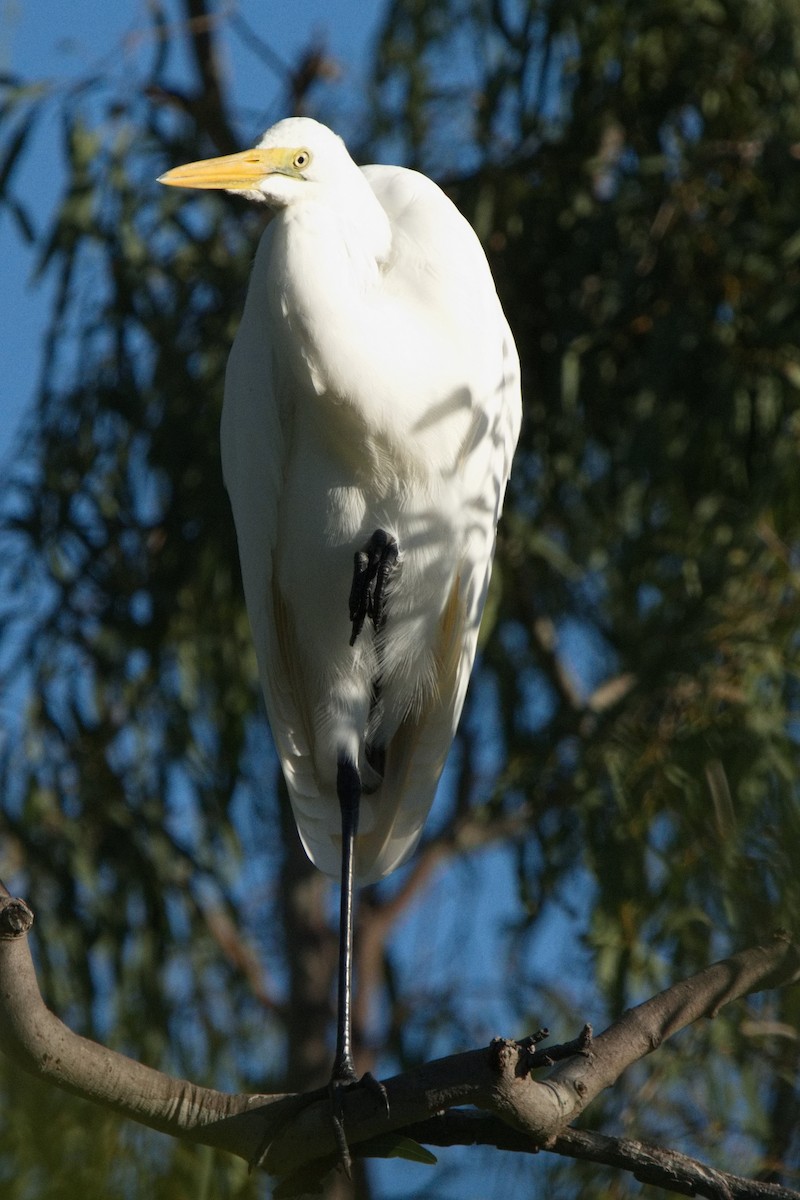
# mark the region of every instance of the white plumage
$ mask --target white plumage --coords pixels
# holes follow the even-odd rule
[[[228,363],[222,424],[222,464],[236,524],[245,593],[267,709],[303,845],[324,872],[338,877],[343,847],[336,765],[344,755],[357,765],[363,785],[355,858],[356,882],[373,882],[406,861],[419,839],[462,708],[489,580],[496,532],[520,421],[519,361],[482,249],[473,231],[438,187],[418,172],[387,166],[356,167],[338,136],[307,118],[291,118],[271,127],[255,150],[170,171],[163,182],[238,190],[276,210],[258,248],[242,321]],[[355,554],[378,528],[397,538],[400,559],[387,584],[385,622],[377,629],[367,620],[352,646],[348,603]]]

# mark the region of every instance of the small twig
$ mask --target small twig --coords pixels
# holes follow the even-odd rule
[[[586,1024],[579,1035],[570,1041],[533,1052],[530,1056],[528,1069],[533,1070],[548,1066],[553,1066],[557,1062],[579,1055],[587,1055],[591,1052],[593,1040],[593,1032],[591,1024]],[[548,1030],[541,1030],[542,1037],[537,1037],[538,1042],[548,1035]],[[525,1039],[521,1045],[525,1046],[530,1039]]]

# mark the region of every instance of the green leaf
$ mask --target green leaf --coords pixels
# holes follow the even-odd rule
[[[365,1158],[399,1158],[426,1165],[436,1165],[438,1161],[435,1155],[410,1137],[399,1133],[387,1133],[375,1137],[352,1148],[353,1155]],[[324,1177],[336,1166],[333,1156],[315,1160],[299,1170],[285,1177],[275,1188],[273,1194],[274,1200],[290,1200],[294,1197],[305,1195],[317,1195],[322,1193]]]
[[[360,1153],[364,1157],[389,1158],[400,1158],[428,1165],[435,1165],[438,1161],[435,1155],[410,1137],[401,1134],[387,1133],[371,1139],[360,1147],[355,1148],[354,1153]]]

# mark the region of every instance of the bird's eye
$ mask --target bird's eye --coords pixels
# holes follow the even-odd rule
[[[311,160],[311,155],[309,151],[305,149],[301,149],[295,155],[293,161],[294,168],[301,170],[308,166]]]

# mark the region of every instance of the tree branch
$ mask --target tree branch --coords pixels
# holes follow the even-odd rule
[[[345,1093],[343,1106],[349,1144],[369,1154],[369,1139],[394,1130],[424,1131],[435,1144],[437,1130],[451,1133],[458,1115],[443,1122],[442,1115],[455,1106],[471,1105],[491,1115],[492,1125],[471,1126],[467,1143],[490,1128],[496,1145],[533,1152],[540,1148],[613,1164],[680,1192],[692,1187],[699,1196],[790,1196],[786,1190],[742,1191],[734,1178],[668,1152],[566,1129],[600,1091],[612,1084],[629,1065],[657,1048],[663,1041],[702,1016],[714,1016],[724,1005],[744,995],[800,981],[800,947],[781,932],[768,943],[745,950],[678,983],[628,1012],[592,1041],[588,1028],[576,1042],[542,1052],[532,1038],[522,1042],[497,1038],[487,1047],[442,1058],[385,1081],[390,1107],[388,1119],[368,1089],[357,1088]],[[228,1151],[279,1176],[293,1174],[315,1159],[335,1161],[336,1147],[327,1088],[301,1096],[227,1094],[169,1077],[73,1033],[43,1005],[26,940],[33,913],[0,885],[0,1048],[33,1075],[163,1132]],[[557,1063],[543,1080],[535,1080],[531,1073],[548,1059]]]
[[[226,1094],[166,1075],[72,1032],[45,1006],[39,990],[26,936],[33,922],[33,913],[23,901],[12,898],[0,881],[0,1049],[24,1069],[36,1077],[164,1133],[220,1148],[247,1159],[263,1140],[266,1128],[278,1128],[295,1111],[297,1097]]]
[[[591,1131],[570,1129],[553,1139],[545,1148],[561,1155],[616,1167],[633,1174],[636,1180],[686,1195],[706,1197],[710,1200],[797,1200],[798,1192],[772,1183],[749,1179],[710,1167],[695,1159],[672,1150],[650,1146],[634,1140],[613,1138]]]
[[[217,32],[220,15],[209,10],[208,0],[184,0],[186,15],[185,31],[187,49],[195,64],[200,85],[196,90],[192,100],[194,115],[200,127],[205,129],[222,153],[228,153],[237,149],[237,140],[228,117],[224,90],[222,85],[223,71],[220,57]]]
[[[568,1129],[542,1147],[534,1147],[525,1136],[494,1117],[479,1112],[455,1110],[407,1128],[405,1132],[419,1142],[434,1146],[474,1145],[491,1146],[501,1150],[530,1154],[545,1150],[567,1157],[612,1166],[632,1174],[639,1181],[683,1194],[707,1197],[711,1200],[797,1200],[798,1192],[776,1184],[753,1180],[712,1168],[689,1156],[629,1139],[610,1137],[593,1131]]]

